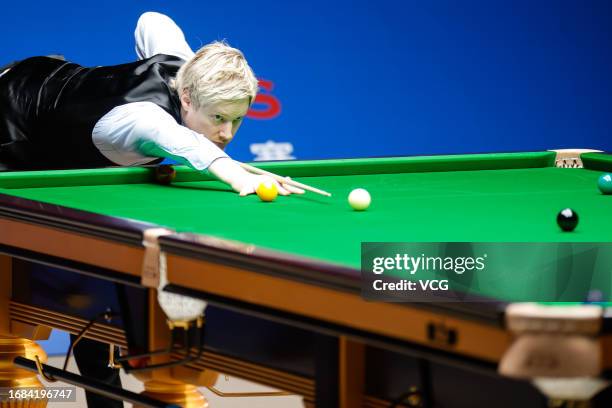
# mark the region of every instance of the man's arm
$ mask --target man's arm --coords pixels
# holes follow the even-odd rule
[[[176,56],[186,61],[193,57],[194,53],[186,42],[184,34],[174,21],[167,16],[156,12],[146,12],[140,16],[135,31],[135,50],[140,60],[152,57],[157,54],[164,54]]]
[[[260,182],[273,180],[262,176],[254,175],[245,171],[224,152],[204,136],[176,122],[173,117],[152,102],[136,102],[116,107],[100,119],[95,126],[92,133],[92,140],[100,152],[112,162],[125,166],[149,163],[157,158],[169,158],[200,171],[208,171],[242,195],[252,194]],[[285,195],[290,193],[279,185],[279,193]]]
[[[206,170],[214,160],[229,156],[204,136],[188,128],[177,123],[175,119],[160,107],[151,102],[135,102],[116,107],[100,119],[96,124],[92,132],[92,140],[100,152],[110,160],[120,165],[127,166],[147,163],[158,157],[170,158],[200,171]]]

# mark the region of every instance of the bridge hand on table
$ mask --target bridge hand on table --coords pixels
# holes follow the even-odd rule
[[[270,177],[261,175],[257,175],[249,174],[247,179],[239,190],[240,196],[244,196],[256,193],[257,188],[262,184],[271,185],[275,185],[277,190],[279,194],[284,196],[292,194],[304,194],[304,190],[284,183],[280,183]],[[287,179],[291,179],[288,176]]]

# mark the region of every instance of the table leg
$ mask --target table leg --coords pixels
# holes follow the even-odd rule
[[[201,386],[208,387],[214,385],[218,377],[218,373],[207,369],[199,371],[180,366],[169,368],[162,368],[151,371],[134,372],[135,377],[142,381],[145,388],[144,395],[163,401],[176,404],[188,408],[204,408],[209,406],[208,402],[204,396],[196,387]],[[171,339],[171,333],[166,322],[166,318],[157,301],[157,295],[154,290],[150,290],[148,296],[150,314],[148,344],[149,350],[159,350],[167,347]],[[151,357],[149,364],[161,364],[171,362],[171,356],[166,354]]]
[[[42,363],[47,361],[47,355],[39,345],[33,341],[18,337],[12,336],[9,312],[9,305],[11,296],[12,268],[12,257],[0,255],[0,388],[5,392],[22,388],[43,389],[44,387],[35,374],[16,367],[13,363],[14,358],[20,356],[32,359],[37,355]],[[47,406],[47,399],[29,400],[25,399],[17,403],[10,401],[3,402],[0,398],[0,408],[24,406],[38,408]]]
[[[13,363],[14,358],[20,356],[34,360],[37,355],[42,363],[47,362],[47,355],[39,345],[33,341],[25,339],[7,336],[0,336],[0,387],[3,393],[12,392],[22,389],[42,390],[44,387],[38,379],[37,374],[16,367]],[[0,399],[0,408],[15,408],[19,407],[38,408],[42,408],[47,406],[47,399],[25,399],[19,399],[19,402]]]

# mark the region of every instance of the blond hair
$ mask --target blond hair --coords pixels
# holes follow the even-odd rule
[[[258,88],[258,82],[251,68],[240,50],[230,47],[227,43],[216,41],[199,49],[192,59],[185,63],[179,70],[173,85],[180,96],[186,91],[196,108],[209,104],[228,101],[234,101],[249,98],[249,104],[254,101]]]

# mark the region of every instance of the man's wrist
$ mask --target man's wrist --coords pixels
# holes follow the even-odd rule
[[[239,191],[241,190],[248,174],[248,173],[239,166],[231,159],[228,157],[221,157],[213,161],[209,167],[209,171],[216,177],[223,182],[231,186],[234,190]]]

